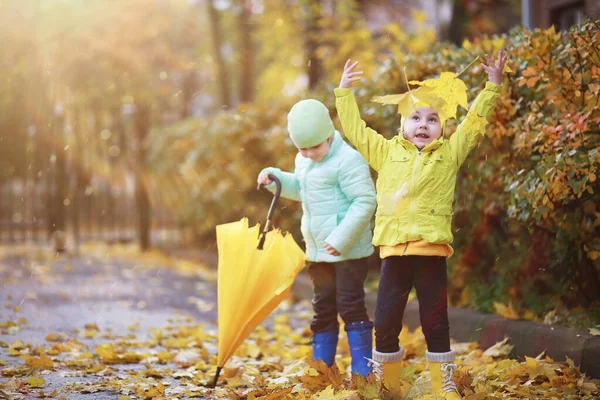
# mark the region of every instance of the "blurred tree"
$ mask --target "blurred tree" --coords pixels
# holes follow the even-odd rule
[[[140,246],[142,250],[146,250],[150,248],[151,209],[150,205],[148,183],[149,176],[147,173],[148,169],[144,161],[146,160],[146,149],[144,144],[149,133],[150,129],[150,107],[146,104],[138,104],[135,115],[135,133],[138,144],[136,154],[138,162],[135,163],[135,178],[136,188],[135,193],[138,221]]]
[[[517,0],[487,0],[483,1],[467,0],[452,0],[452,14],[451,19],[448,25],[445,29],[441,29],[441,40],[449,40],[456,45],[460,45],[464,39],[473,39],[482,35],[498,33],[504,33],[514,26],[516,21],[520,21],[520,14],[521,2]]]
[[[280,101],[282,96],[287,96],[305,87],[306,63],[304,55],[303,18],[300,14],[297,0],[291,0],[284,2],[277,0],[265,0],[263,9],[256,19],[256,24],[254,28],[255,41],[261,45],[256,47],[256,86],[255,101],[259,103]],[[294,10],[299,12],[289,12]]]
[[[110,18],[111,24],[105,24],[102,19],[96,23],[80,24],[76,34],[66,34],[54,38],[52,45],[45,50],[45,55],[52,68],[50,76],[56,86],[68,86],[73,94],[70,107],[81,107],[82,118],[93,121],[90,132],[85,141],[85,156],[77,153],[78,166],[88,171],[83,176],[96,175],[95,186],[88,196],[89,200],[98,193],[105,226],[109,218],[107,209],[113,204],[111,185],[116,178],[123,179],[128,170],[136,173],[136,196],[139,216],[138,227],[143,249],[149,247],[150,207],[148,196],[149,178],[146,174],[145,139],[153,124],[165,120],[177,120],[182,115],[188,115],[190,102],[195,92],[196,79],[195,60],[198,48],[198,37],[202,36],[202,25],[193,20],[199,15],[195,8],[180,0],[168,0],[151,3],[140,0],[129,0],[121,5],[110,4],[100,18]],[[125,150],[131,140],[124,133],[121,111],[124,107],[135,113],[135,151],[130,158],[120,158],[121,168],[117,168],[112,154],[121,154],[120,146]],[[92,1],[71,12],[82,16],[102,3]]]
[[[25,2],[13,0],[7,0],[0,3],[0,35],[3,39],[2,57],[0,63],[0,182],[16,177],[24,177],[28,167],[25,152],[28,127],[34,122],[33,118],[35,105],[32,99],[42,99],[34,96],[38,88],[34,85],[39,82],[40,73],[37,69],[36,52],[36,32],[31,23],[36,14],[36,3],[30,0]]]
[[[448,28],[448,40],[457,45],[460,45],[465,37],[468,30],[468,26],[470,23],[469,13],[468,13],[466,4],[465,4],[467,0],[453,0],[452,5],[452,14],[450,22]]]
[[[214,4],[214,0],[208,0],[206,1],[210,21],[212,42],[213,44],[213,54],[215,73],[218,80],[221,100],[220,101],[222,107],[227,108],[231,106],[231,99],[228,69],[222,53],[223,41],[222,34],[221,19],[219,13]]]
[[[240,102],[249,102],[253,100],[254,96],[254,72],[253,68],[254,64],[253,28],[251,6],[251,0],[238,0],[239,14],[239,31],[240,35],[239,44],[239,49],[241,61],[240,64]]]
[[[308,90],[313,90],[319,82],[323,72],[322,61],[318,53],[319,44],[322,39],[321,25],[322,13],[322,5],[320,0],[299,0],[302,10],[302,14],[304,22],[304,51],[307,62],[308,86]]]

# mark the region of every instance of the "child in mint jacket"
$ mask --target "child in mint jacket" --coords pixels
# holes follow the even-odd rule
[[[277,168],[266,168],[259,174],[258,183],[267,185],[268,190],[274,191],[275,186],[267,175],[271,174],[280,179],[282,186],[282,197],[302,202],[303,215],[301,222],[301,229],[306,247],[306,257],[314,291],[313,303],[314,314],[311,324],[313,336],[313,359],[322,360],[330,367],[334,362],[339,329],[338,313],[344,322],[352,358],[352,372],[367,376],[371,370],[367,358],[371,358],[372,344],[372,324],[367,314],[365,304],[364,282],[367,275],[367,258],[375,251],[372,244],[371,223],[376,207],[376,195],[368,164],[359,153],[344,142],[341,136],[335,129],[327,108],[318,100],[308,99],[294,105],[288,115],[288,131],[299,152],[295,157],[295,172],[284,172]]]

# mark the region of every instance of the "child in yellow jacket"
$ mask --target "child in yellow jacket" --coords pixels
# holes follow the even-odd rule
[[[393,392],[398,389],[401,361],[405,353],[398,339],[402,326],[402,320],[409,293],[414,285],[418,297],[421,323],[428,347],[426,354],[429,365],[433,392],[447,399],[461,399],[452,380],[455,354],[451,349],[447,308],[447,283],[446,260],[453,252],[450,243],[454,240],[451,230],[452,210],[457,172],[484,129],[482,124],[476,126],[466,122],[476,117],[488,118],[499,96],[502,73],[506,58],[500,53],[495,63],[489,56],[486,64],[481,64],[489,80],[470,108],[466,118],[448,140],[443,138],[444,114],[426,104],[416,104],[413,114],[402,116],[400,134],[389,141],[370,128],[361,119],[355,99],[349,88],[353,82],[361,79],[362,71],[354,71],[358,63],[346,62],[339,87],[335,89],[336,105],[344,134],[378,174],[376,223],[372,244],[379,246],[382,263],[375,315],[375,348],[372,355],[375,370],[383,379],[384,385]]]

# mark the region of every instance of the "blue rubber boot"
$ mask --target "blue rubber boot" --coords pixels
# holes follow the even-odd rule
[[[373,323],[370,321],[359,321],[344,325],[347,334],[351,357],[352,358],[351,363],[352,374],[359,374],[365,377],[372,372],[368,359],[372,358],[372,337]]]
[[[338,329],[328,331],[315,333],[313,335],[312,348],[313,346],[313,360],[322,360],[327,366],[331,367],[334,363],[338,338]]]

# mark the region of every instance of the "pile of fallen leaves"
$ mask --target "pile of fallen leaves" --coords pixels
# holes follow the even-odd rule
[[[0,398],[19,399],[34,393],[40,398],[59,396],[58,392],[44,393],[45,376],[58,373],[63,377],[95,377],[93,381],[67,382],[61,394],[112,391],[120,394],[119,400],[135,398],[148,399],[198,398],[241,399],[383,399],[392,398],[381,390],[381,384],[375,379],[352,381],[347,372],[350,361],[345,337],[340,340],[336,365],[330,369],[320,362],[310,361],[309,332],[306,327],[290,328],[290,319],[310,315],[307,301],[292,305],[284,303],[274,319],[272,328],[261,327],[242,345],[223,370],[217,387],[213,389],[205,386],[212,381],[216,368],[217,327],[193,324],[191,320],[174,321],[165,327],[149,331],[141,338],[134,334],[119,337],[107,332],[98,332],[98,327],[92,324],[84,327],[78,335],[85,337],[91,331],[105,341],[91,349],[76,339],[57,334],[46,336],[46,346],[33,346],[16,339],[11,343],[0,342],[6,356],[21,359],[22,363],[1,369],[1,376],[8,379],[0,385]],[[475,343],[456,343],[452,345],[458,354],[455,380],[466,399],[526,399],[545,398],[568,399],[594,399],[600,396],[599,381],[586,378],[571,361],[557,362],[543,355],[519,361],[508,358],[512,347],[506,340],[484,351]],[[404,362],[403,389],[398,398],[415,399],[431,398],[424,353],[426,347],[421,330],[413,332],[403,331],[400,342],[405,346],[407,358]],[[7,322],[1,324],[3,334],[27,321]],[[7,360],[0,359],[0,365],[7,365]]]
[[[424,355],[426,346],[421,330],[401,332],[400,341],[406,350],[400,393],[390,394],[373,375],[366,380],[353,378],[349,375],[350,356],[345,333],[341,328],[335,367],[329,368],[322,363],[310,360],[311,352],[309,323],[312,313],[309,300],[296,302],[284,301],[268,320],[241,345],[222,371],[216,388],[208,387],[216,373],[217,326],[211,323],[199,324],[190,317],[172,318],[163,326],[142,330],[133,322],[127,332],[117,333],[96,323],[82,323],[74,332],[48,333],[42,346],[19,341],[19,333],[22,328],[35,325],[35,321],[22,318],[13,321],[0,319],[0,399],[51,398],[67,399],[71,394],[88,394],[93,398],[107,392],[117,394],[119,400],[132,399],[181,399],[186,398],[264,400],[287,399],[433,399]],[[543,354],[522,361],[509,358],[512,347],[507,339],[484,351],[475,343],[452,343],[457,355],[454,379],[465,399],[597,399],[600,395],[600,381],[587,378],[571,360],[556,362]],[[164,259],[163,263],[184,274],[190,266]],[[202,271],[205,280],[214,280],[214,275]],[[60,390],[48,382],[61,381]]]

